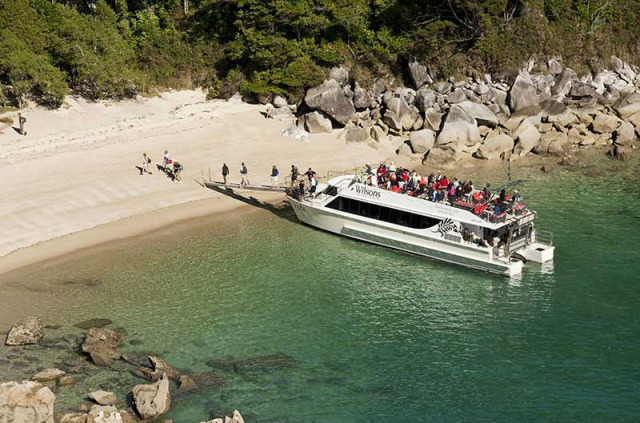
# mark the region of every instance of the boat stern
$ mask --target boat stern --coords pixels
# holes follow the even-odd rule
[[[552,245],[538,242],[534,242],[529,245],[524,249],[519,252],[526,260],[542,264],[553,260],[555,247]]]

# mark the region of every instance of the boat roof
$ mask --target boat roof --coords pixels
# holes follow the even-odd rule
[[[437,203],[420,198],[412,197],[405,194],[385,190],[377,187],[364,184],[356,181],[354,175],[345,175],[330,179],[328,185],[337,186],[340,190],[339,195],[350,198],[375,204],[381,205],[403,211],[425,215],[431,217],[443,219],[449,218],[467,224],[493,229],[498,229],[510,223],[512,219],[507,219],[506,222],[498,223],[492,223],[479,217],[468,210],[459,208],[443,203]]]

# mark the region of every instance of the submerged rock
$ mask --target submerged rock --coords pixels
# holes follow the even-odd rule
[[[0,384],[0,423],[54,423],[54,406],[55,396],[50,389],[37,382],[30,381],[26,381],[21,383],[15,382],[11,382]]]
[[[111,405],[116,404],[117,398],[113,392],[109,392],[100,390],[101,391],[94,391],[89,394],[89,398],[96,402],[99,405]]]
[[[74,328],[75,327],[87,330],[91,328],[102,328],[109,325],[113,323],[110,319],[102,318],[95,318],[87,320],[74,324]]]
[[[32,376],[31,380],[39,382],[44,382],[51,381],[59,379],[67,373],[59,369],[55,368],[50,368],[41,371]]]
[[[44,324],[40,318],[34,316],[30,316],[15,323],[10,330],[4,343],[9,346],[15,346],[31,344],[36,344],[44,337]]]
[[[89,354],[96,365],[102,366],[110,364],[121,357],[121,353],[117,349],[123,337],[119,333],[109,329],[101,328],[90,328],[82,344],[82,351]]]
[[[239,373],[249,372],[264,371],[294,367],[298,364],[294,358],[290,356],[282,354],[276,354],[272,355],[262,356],[234,362],[234,370]]]
[[[162,359],[158,357],[154,356],[149,356],[148,359],[151,365],[150,369],[149,367],[142,367],[138,369],[143,375],[149,379],[155,381],[159,380],[165,373],[167,377],[172,380],[178,380],[180,377],[180,372],[175,368]]]

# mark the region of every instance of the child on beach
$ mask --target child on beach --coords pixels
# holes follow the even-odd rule
[[[274,187],[278,185],[278,178],[279,172],[276,166],[274,165],[273,164],[271,175],[271,183],[272,187]]]
[[[165,170],[167,170],[169,164],[172,164],[172,160],[167,150],[164,151],[163,162]]]
[[[181,173],[183,169],[183,166],[179,163],[176,161],[173,162],[173,167],[174,181],[179,182],[181,182]]]
[[[245,186],[249,184],[250,184],[248,177],[248,170],[244,162],[243,162],[241,166],[240,172],[241,176],[241,186]]]

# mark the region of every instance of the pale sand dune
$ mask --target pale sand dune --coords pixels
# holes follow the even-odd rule
[[[221,163],[226,161],[231,171],[230,181],[239,181],[239,168],[242,160],[248,164],[250,180],[255,183],[268,183],[271,166],[277,164],[283,180],[293,162],[303,171],[310,165],[323,176],[328,170],[340,170],[394,156],[395,145],[383,142],[377,150],[363,144],[345,144],[336,131],[332,134],[313,134],[306,143],[283,137],[281,133],[291,123],[265,119],[259,112],[263,107],[250,105],[237,101],[206,101],[203,92],[183,91],[166,94],[162,97],[115,103],[91,103],[69,98],[69,106],[56,111],[36,109],[26,111],[28,136],[22,137],[11,129],[0,135],[0,192],[3,200],[0,204],[0,256],[49,240],[112,222],[176,205],[209,200],[197,207],[186,205],[184,210],[157,215],[152,213],[116,230],[101,230],[74,246],[73,241],[60,248],[59,253],[169,224],[173,221],[234,208],[238,202],[199,186],[195,181],[210,168],[214,178],[219,180]],[[140,176],[134,167],[142,162],[142,153],[147,152],[155,164],[160,162],[165,148],[185,167],[182,183],[173,183],[154,167],[152,175]],[[0,271],[4,264],[14,261],[13,254],[0,259]],[[30,256],[29,249],[21,252],[22,262]],[[56,248],[49,248],[47,256],[54,256]]]

